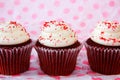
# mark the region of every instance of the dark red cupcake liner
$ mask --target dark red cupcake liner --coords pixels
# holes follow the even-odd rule
[[[88,59],[91,69],[96,72],[107,75],[120,74],[120,48],[115,48],[111,47],[110,49],[110,47],[108,48],[96,46],[93,46],[86,42],[85,41],[85,45],[87,52]]]
[[[78,56],[79,52],[82,47],[82,45],[79,45],[78,47],[71,49],[53,49],[39,46],[35,46],[35,48],[38,54],[40,65],[41,68],[43,72],[49,75],[56,76],[63,75],[63,76],[71,74],[75,68],[77,56]]]
[[[10,49],[8,48],[9,49],[5,48],[0,48],[0,74],[9,75],[13,75],[21,73],[27,71],[29,69],[30,61],[30,56],[33,45],[33,42],[30,43],[20,47],[14,47]]]

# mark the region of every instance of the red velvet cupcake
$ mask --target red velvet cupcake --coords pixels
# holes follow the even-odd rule
[[[108,75],[119,74],[120,74],[120,24],[115,22],[103,21],[104,22],[100,22],[97,26],[92,33],[91,37],[85,42],[85,46],[87,50],[87,54],[89,63],[92,70],[99,73]]]
[[[23,27],[19,23],[13,22],[7,22],[5,23],[0,23],[0,73],[6,75],[13,75],[21,73],[27,71],[29,69],[30,61],[30,56],[33,44],[32,40],[31,40],[29,35]]]
[[[68,75],[72,73],[74,69],[76,64],[76,60],[80,50],[82,48],[82,44],[78,41],[75,34],[68,25],[65,24],[64,21],[56,22],[58,21],[52,21],[48,22],[44,22],[46,23],[42,26],[42,28],[39,39],[37,41],[35,48],[38,54],[39,58],[40,66],[44,73],[48,74],[49,75],[55,75],[53,76],[60,75]]]

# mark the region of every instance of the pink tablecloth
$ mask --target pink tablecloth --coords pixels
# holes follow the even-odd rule
[[[16,21],[24,25],[27,30],[30,34],[32,39],[36,40],[38,38],[40,30],[40,27],[44,21],[55,20],[63,20],[73,27],[72,28],[76,31],[78,35],[78,39],[81,41],[83,41],[87,39],[98,21],[105,20],[120,21],[120,0],[0,0],[0,22],[8,21],[13,20],[11,21]],[[31,63],[29,71],[26,72],[18,75],[8,76],[0,75],[0,80],[74,80],[72,79],[77,80],[120,80],[120,75],[110,75],[108,76],[99,74],[94,72],[90,69],[86,54],[86,51],[84,47],[83,47],[79,55],[77,60],[77,64],[75,70],[71,75],[67,76],[59,76],[53,77],[55,76],[49,76],[43,73],[40,69],[38,63],[38,58],[35,50],[33,49],[31,57]]]

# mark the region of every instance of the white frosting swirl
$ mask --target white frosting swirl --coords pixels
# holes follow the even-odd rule
[[[116,22],[104,21],[99,23],[98,22],[97,26],[92,33],[91,38],[94,42],[104,45],[109,46],[120,46],[120,24]]]
[[[0,45],[14,45],[18,44],[23,43],[29,40],[30,38],[29,34],[27,33],[24,27],[21,27],[23,26],[18,23],[14,22],[6,22],[4,23],[0,23]]]
[[[42,26],[42,29],[40,34],[39,41],[40,43],[46,46],[53,47],[64,47],[69,46],[75,43],[77,40],[75,33],[71,28],[62,21],[60,22],[55,21],[51,21],[49,22],[45,22],[44,26]]]

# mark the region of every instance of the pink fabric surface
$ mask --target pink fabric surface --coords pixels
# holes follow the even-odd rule
[[[38,38],[40,30],[40,26],[42,25],[44,21],[55,20],[63,20],[67,23],[77,32],[79,41],[83,42],[84,41],[89,37],[91,32],[95,26],[98,21],[105,20],[120,21],[120,0],[0,0],[0,22],[9,21],[16,21],[22,24],[27,30],[30,34],[32,39],[36,40]],[[120,80],[120,75],[108,75],[108,76],[96,73],[91,70],[89,66],[88,59],[87,61],[86,48],[85,50],[84,46],[79,54],[76,67],[74,71],[71,75],[67,76],[49,76],[43,73],[39,67],[38,63],[38,59],[36,51],[33,49],[30,62],[31,62],[30,68],[29,71],[26,72],[21,74],[9,76],[0,75],[0,80]]]

